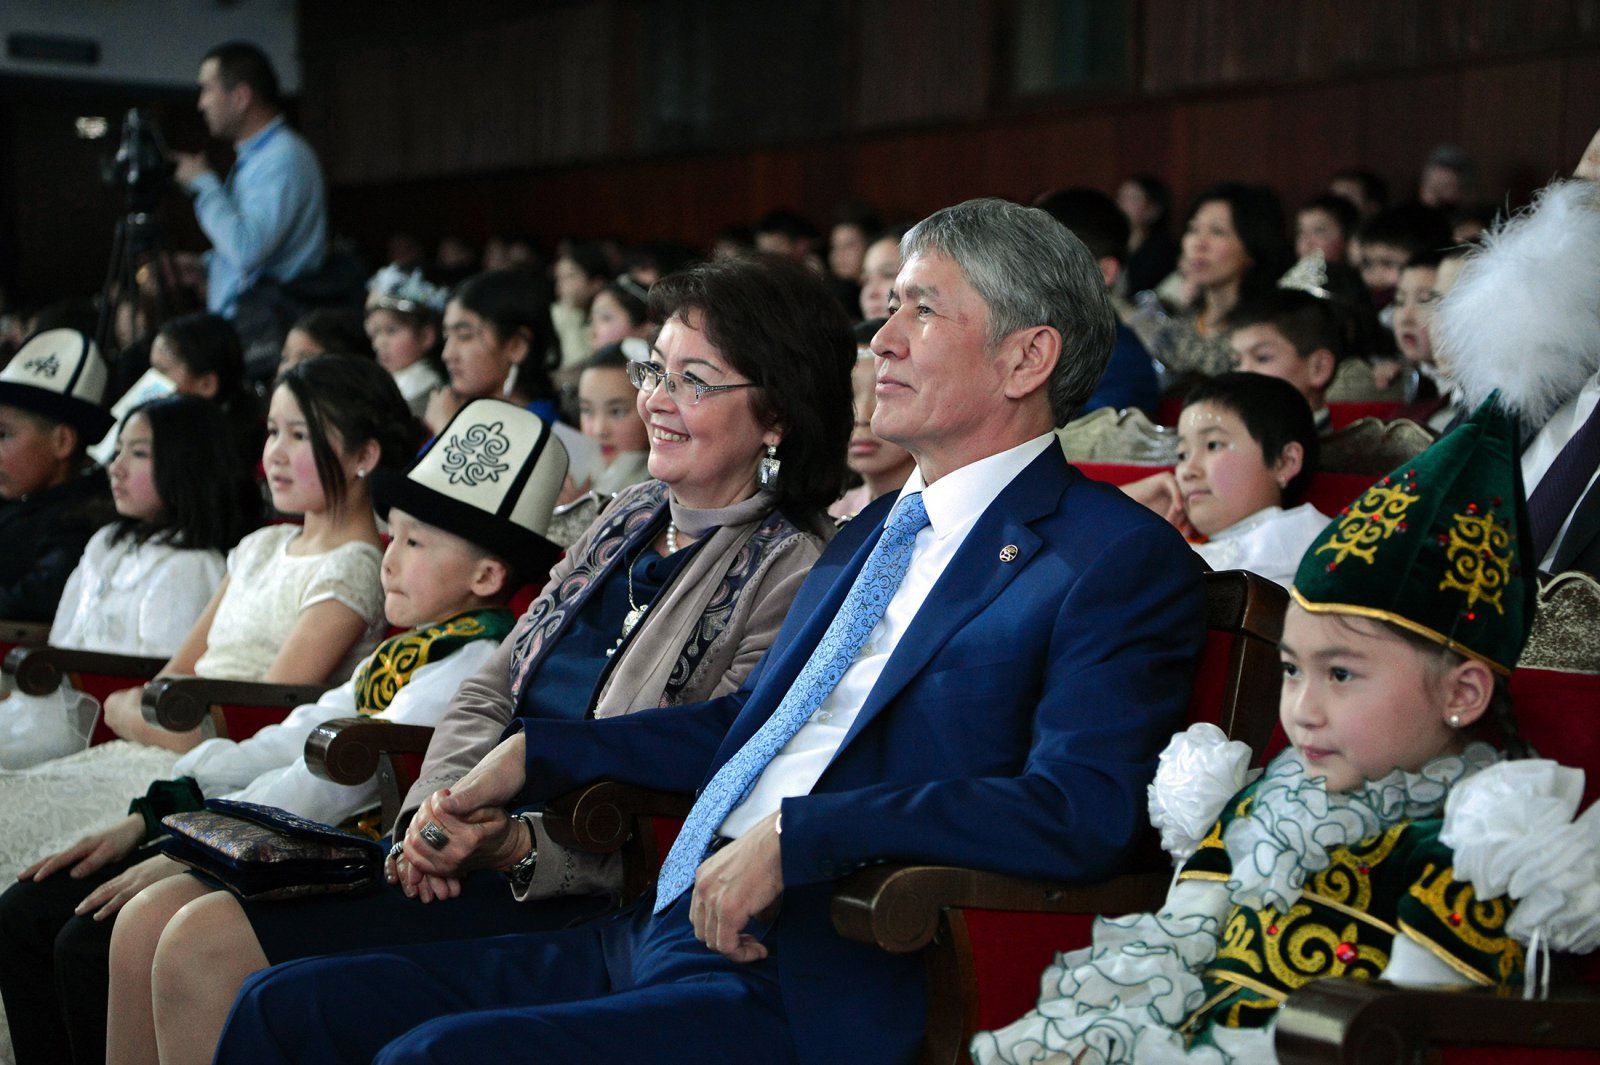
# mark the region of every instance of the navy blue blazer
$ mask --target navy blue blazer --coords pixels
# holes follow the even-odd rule
[[[920,1042],[925,1013],[923,961],[844,940],[831,927],[832,881],[872,862],[896,861],[970,866],[1030,877],[1091,881],[1112,873],[1128,858],[1146,825],[1146,792],[1160,750],[1181,722],[1204,639],[1204,596],[1199,559],[1173,528],[1114,488],[1087,480],[1051,446],[1015,478],[976,523],[887,663],[839,751],[810,794],[784,800],[782,850],[785,891],[779,915],[764,940],[779,963],[785,1004],[801,1062],[910,1059]],[[895,495],[874,502],[836,536],[804,583],[772,648],[739,692],[716,700],[595,721],[526,720],[528,788],[521,800],[537,805],[600,778],[677,791],[697,790],[766,720],[824,632],[879,534]]]

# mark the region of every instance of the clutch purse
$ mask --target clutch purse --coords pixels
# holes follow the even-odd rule
[[[171,814],[161,820],[167,837],[158,844],[164,853],[244,900],[261,901],[358,890],[378,881],[387,852],[378,843],[277,809],[246,802],[210,799],[201,810]]]

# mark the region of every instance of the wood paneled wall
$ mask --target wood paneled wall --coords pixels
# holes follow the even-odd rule
[[[1065,107],[928,128],[866,133],[732,153],[703,153],[461,177],[335,187],[338,228],[374,245],[394,229],[482,238],[496,232],[526,232],[548,240],[575,234],[670,239],[705,245],[725,224],[750,221],[774,205],[792,205],[825,223],[837,205],[853,197],[874,204],[889,217],[915,219],[940,206],[981,194],[1026,198],[1049,188],[1082,183],[1109,189],[1127,174],[1149,170],[1170,180],[1178,202],[1216,179],[1235,178],[1272,183],[1291,205],[1321,190],[1332,170],[1358,165],[1371,168],[1405,191],[1432,144],[1461,143],[1481,162],[1483,198],[1520,200],[1554,174],[1568,171],[1600,122],[1600,46],[1512,58],[1467,61],[1417,70],[1284,86],[1215,90],[1162,98]]]

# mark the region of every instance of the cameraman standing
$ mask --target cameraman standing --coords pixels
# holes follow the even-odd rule
[[[249,345],[253,334],[285,330],[284,317],[293,315],[293,301],[280,286],[321,268],[327,247],[327,213],[323,178],[316,156],[303,137],[288,127],[282,112],[276,74],[266,56],[252,44],[231,41],[210,51],[200,66],[198,107],[212,135],[234,141],[236,160],[225,180],[213,173],[202,153],[175,153],[176,178],[194,197],[198,223],[213,245],[207,261],[209,310],[235,320]]]

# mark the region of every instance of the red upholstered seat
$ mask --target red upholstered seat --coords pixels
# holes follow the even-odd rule
[[[1363,417],[1375,417],[1383,421],[1390,421],[1401,416],[1406,404],[1396,401],[1364,401],[1328,403],[1330,428],[1334,430],[1342,428]]]
[[[1377,478],[1360,474],[1320,472],[1313,476],[1304,499],[1320,511],[1331,516],[1347,505],[1375,482]],[[1092,479],[1116,485],[1123,485],[1173,468],[1127,464],[1101,463],[1076,463],[1077,469]]]

